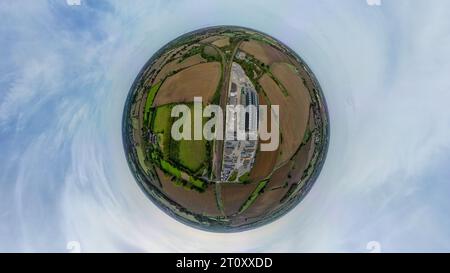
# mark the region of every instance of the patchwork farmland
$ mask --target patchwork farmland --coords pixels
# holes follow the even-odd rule
[[[302,200],[317,178],[326,156],[329,130],[327,109],[320,87],[314,75],[300,57],[276,39],[262,33],[245,28],[224,26],[202,29],[182,36],[167,44],[150,59],[139,74],[130,91],[125,108],[123,124],[124,145],[129,165],[138,183],[150,199],[158,206],[181,222],[198,228],[220,232],[242,231],[268,223],[283,215]],[[184,104],[192,110],[194,97],[202,97],[204,106],[212,104],[218,105],[224,110],[232,95],[240,98],[238,102],[245,105],[252,101],[258,106],[267,106],[270,113],[274,106],[279,106],[279,116],[269,116],[263,121],[268,128],[277,123],[281,131],[275,132],[281,141],[275,151],[262,151],[261,146],[272,140],[261,140],[252,146],[241,142],[230,142],[219,140],[175,140],[170,134],[176,118],[171,116],[174,105]],[[224,168],[232,169],[229,179],[223,180],[220,175]],[[231,152],[243,162],[232,163],[233,157],[224,157],[225,152]],[[248,164],[245,172],[241,172],[242,164]],[[211,118],[202,118],[203,125]],[[194,118],[189,125],[192,132]],[[247,116],[245,123],[248,129],[249,120]]]

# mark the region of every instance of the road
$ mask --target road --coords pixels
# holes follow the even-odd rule
[[[223,75],[222,87],[220,97],[220,106],[224,114],[226,113],[226,107],[228,99],[229,82],[230,75],[231,73],[232,61],[242,41],[238,40],[233,50],[229,60],[227,60],[224,53],[220,49],[216,48],[219,52],[222,58],[225,62],[222,77]],[[213,163],[212,170],[214,177],[214,181],[220,181],[221,170],[222,164],[223,144],[223,140],[219,140],[215,139],[214,146]],[[223,130],[223,134],[225,131],[225,122],[226,118],[224,115]]]

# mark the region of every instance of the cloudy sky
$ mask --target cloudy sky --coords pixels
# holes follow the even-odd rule
[[[0,161],[0,251],[49,251],[68,252],[74,245],[82,251],[195,252],[226,251],[288,252],[335,251],[368,252],[367,246],[374,245],[382,251],[450,251],[450,106],[450,2],[446,0],[381,0],[381,6],[369,6],[365,0],[232,1],[186,0],[122,1],[82,0],[79,6],[69,6],[65,0],[5,0],[0,2]],[[248,232],[233,234],[213,234],[186,227],[167,216],[148,201],[135,182],[126,163],[121,140],[121,119],[125,98],[135,77],[146,61],[164,44],[182,34],[203,27],[223,24],[246,26],[265,32],[281,40],[306,60],[321,84],[328,103],[331,125],[331,138],[328,156],[321,175],[310,193],[298,207],[274,223]]]

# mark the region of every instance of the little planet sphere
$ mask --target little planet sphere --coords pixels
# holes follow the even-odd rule
[[[130,169],[138,184],[151,201],[173,218],[189,226],[212,232],[237,232],[256,228],[278,219],[299,204],[310,190],[319,175],[326,158],[329,140],[329,120],[325,99],[317,79],[306,63],[293,51],[277,39],[258,31],[243,27],[229,26],[219,26],[201,29],[185,34],[170,42],[153,55],[137,76],[129,92],[125,105],[122,130],[125,153]]]

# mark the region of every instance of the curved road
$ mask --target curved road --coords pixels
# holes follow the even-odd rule
[[[232,65],[232,61],[242,41],[238,40],[235,45],[232,53],[229,60],[227,60],[225,55],[220,49],[215,46],[215,48],[220,54],[222,58],[225,62],[222,76],[223,76],[222,86],[221,90],[220,99],[220,106],[222,109],[223,113],[227,113],[225,112],[228,99],[229,81],[231,70]],[[212,168],[213,178],[216,182],[221,182],[220,178],[221,172],[222,163],[223,145],[223,140],[215,140],[214,145],[213,164]],[[225,122],[226,118],[224,115],[223,130],[223,135],[225,132]]]

